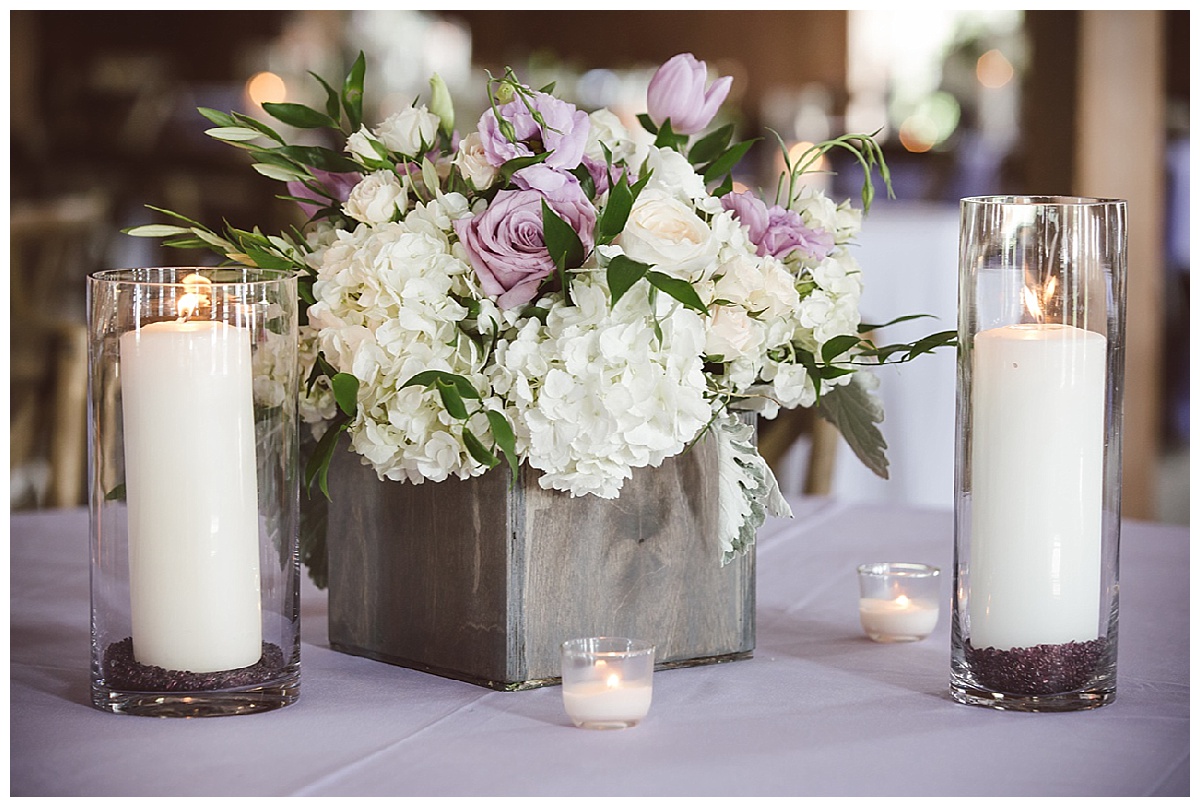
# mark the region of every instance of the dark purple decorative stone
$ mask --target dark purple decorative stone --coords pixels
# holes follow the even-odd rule
[[[104,657],[104,678],[109,686],[121,690],[147,692],[192,692],[244,688],[268,682],[275,678],[284,665],[284,654],[277,645],[264,642],[262,655],[256,664],[238,669],[201,673],[167,669],[157,666],[140,664],[133,657],[132,637],[108,645]]]
[[[1107,639],[1099,638],[1085,642],[1073,642],[1000,650],[992,647],[977,649],[966,643],[965,656],[972,673],[980,685],[996,692],[1020,695],[1048,695],[1069,692],[1085,687],[1104,663],[1107,656]]]

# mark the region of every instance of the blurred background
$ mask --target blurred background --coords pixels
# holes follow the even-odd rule
[[[629,119],[644,110],[645,85],[657,64],[687,50],[735,81],[724,114],[738,125],[738,138],[762,137],[737,179],[749,186],[772,185],[781,164],[775,131],[791,149],[847,132],[878,132],[893,178],[895,199],[878,197],[865,222],[857,257],[865,272],[864,320],[878,322],[917,311],[935,317],[881,335],[893,342],[956,326],[958,199],[983,194],[1068,194],[1126,198],[1130,204],[1129,288],[1124,437],[1124,513],[1129,517],[1188,524],[1189,470],[1190,251],[1189,234],[1190,12],[1186,11],[476,11],[464,12],[372,11],[10,11],[10,499],[12,509],[84,505],[86,494],[86,349],[84,276],[101,268],[212,263],[212,256],[163,249],[154,240],[123,236],[120,229],[162,219],[144,205],[168,208],[208,224],[272,230],[303,222],[274,182],[252,172],[244,153],[208,138],[196,106],[239,111],[265,119],[260,103],[286,100],[322,106],[324,95],[308,71],[339,82],[360,49],[368,58],[366,121],[374,121],[428,93],[429,74],[440,73],[454,93],[459,130],[471,130],[485,106],[485,76],[511,66],[533,87],[557,80],[556,93],[586,109],[607,105]],[[870,475],[844,447],[836,450],[828,491],[845,499],[953,506],[955,357],[944,353],[880,372],[891,473],[887,482]],[[785,489],[802,491],[815,439],[802,435],[770,455]],[[862,175],[852,165],[833,160],[821,180],[834,199],[857,198]]]

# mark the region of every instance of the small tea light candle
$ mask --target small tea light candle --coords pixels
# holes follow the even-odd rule
[[[862,564],[858,569],[860,588],[859,616],[862,627],[869,638],[878,642],[904,642],[922,640],[933,631],[939,617],[939,600],[938,591],[940,570],[935,567],[919,564],[893,563]]]
[[[562,646],[562,692],[565,711],[576,727],[600,729],[625,728],[635,726],[647,715],[652,699],[652,680],[655,646],[647,642],[627,638],[599,637],[568,640]]]

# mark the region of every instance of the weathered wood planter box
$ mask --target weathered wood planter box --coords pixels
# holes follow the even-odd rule
[[[516,487],[499,467],[475,480],[420,484],[382,482],[350,452],[339,452],[330,474],[329,541],[329,640],[337,650],[498,689],[515,690],[559,683],[559,645],[568,638],[605,635],[634,637],[656,642],[658,667],[688,666],[750,657],[755,644],[755,557],[753,551],[722,568],[715,535],[718,512],[715,445],[708,437],[686,454],[666,461],[660,468],[636,470],[616,501],[541,490],[534,472],[524,467]]]

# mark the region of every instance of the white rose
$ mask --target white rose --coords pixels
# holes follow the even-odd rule
[[[673,149],[651,148],[647,160],[647,169],[653,173],[647,187],[660,190],[670,193],[685,202],[708,197],[703,177],[697,174],[693,167],[683,155]],[[720,210],[719,203],[716,209]]]
[[[402,214],[407,208],[407,190],[401,181],[394,172],[385,170],[369,174],[353,188],[343,207],[344,212],[353,219],[368,224],[381,224],[392,220],[398,213]]]
[[[626,256],[634,260],[654,266],[659,270],[674,277],[690,281],[701,280],[712,274],[718,245],[708,226],[690,207],[671,195],[661,190],[646,189],[639,196],[632,209],[625,227],[618,240]]]
[[[380,160],[380,155],[373,145],[374,139],[365,126],[349,136],[346,143],[345,150],[354,157],[360,160]]]
[[[430,112],[424,104],[414,107],[410,107],[387,117],[375,130],[377,137],[389,150],[405,156],[419,156],[429,149],[435,142],[440,120],[437,116]]]
[[[798,306],[799,300],[792,277],[780,261],[770,256],[760,258],[743,254],[722,265],[719,271],[724,274],[714,287],[714,298],[739,305],[751,312],[769,319],[785,317]]]
[[[762,327],[741,308],[726,306],[717,306],[711,314],[705,347],[706,354],[710,356],[721,356],[726,361],[732,361],[737,358],[753,356],[761,349],[763,342]]]
[[[469,134],[461,142],[452,162],[457,167],[464,178],[477,190],[484,190],[491,186],[497,175],[496,168],[488,162],[483,148],[481,135],[476,131]]]

